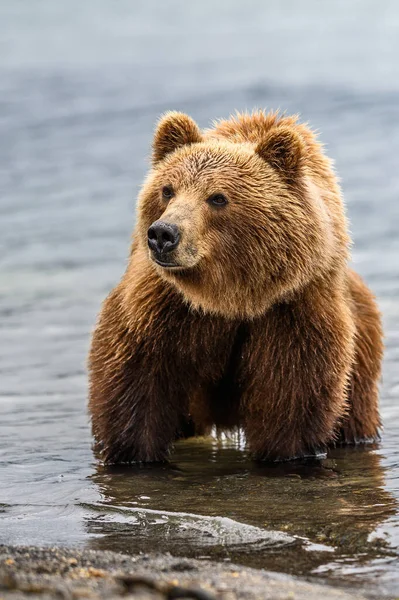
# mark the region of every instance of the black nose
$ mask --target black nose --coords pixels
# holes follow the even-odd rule
[[[165,254],[173,250],[178,245],[180,237],[179,229],[176,225],[160,221],[156,221],[148,228],[148,244],[151,250],[159,254]]]

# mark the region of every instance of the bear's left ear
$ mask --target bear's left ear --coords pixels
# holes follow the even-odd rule
[[[200,129],[193,119],[184,113],[174,112],[167,112],[160,120],[156,129],[152,146],[153,150],[152,159],[154,165],[166,157],[165,156],[178,148],[188,144],[198,143],[203,140]]]
[[[300,170],[304,162],[305,146],[303,141],[299,134],[291,128],[286,126],[273,128],[264,139],[259,142],[255,150],[256,153],[278,171],[287,181],[294,181]]]

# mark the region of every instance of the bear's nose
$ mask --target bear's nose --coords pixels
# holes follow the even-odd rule
[[[167,223],[162,221],[156,221],[148,228],[148,244],[151,250],[160,254],[165,254],[176,248],[180,239],[180,235],[178,227],[174,224]]]

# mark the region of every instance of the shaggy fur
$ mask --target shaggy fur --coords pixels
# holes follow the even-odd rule
[[[242,427],[255,458],[272,460],[287,459],[312,454],[339,440],[349,444],[378,438],[379,422],[377,392],[382,350],[380,317],[374,299],[362,280],[347,267],[349,236],[340,191],[332,166],[311,130],[294,118],[256,112],[216,123],[213,128],[202,133],[194,121],[181,113],[167,113],[157,126],[153,147],[153,165],[140,193],[138,217],[129,264],[123,278],[104,303],[93,338],[90,359],[90,407],[93,431],[101,457],[107,462],[164,461],[175,437],[206,432],[215,424],[220,430]],[[159,221],[179,228],[179,243],[168,253],[168,266],[162,266],[147,242],[148,228]]]

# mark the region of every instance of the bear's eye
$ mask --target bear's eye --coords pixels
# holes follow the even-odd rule
[[[223,206],[227,204],[227,199],[223,194],[219,193],[211,195],[208,199],[208,203],[218,207]]]
[[[174,196],[174,192],[172,187],[170,186],[164,186],[162,189],[162,195],[163,199],[168,200],[169,200]]]

